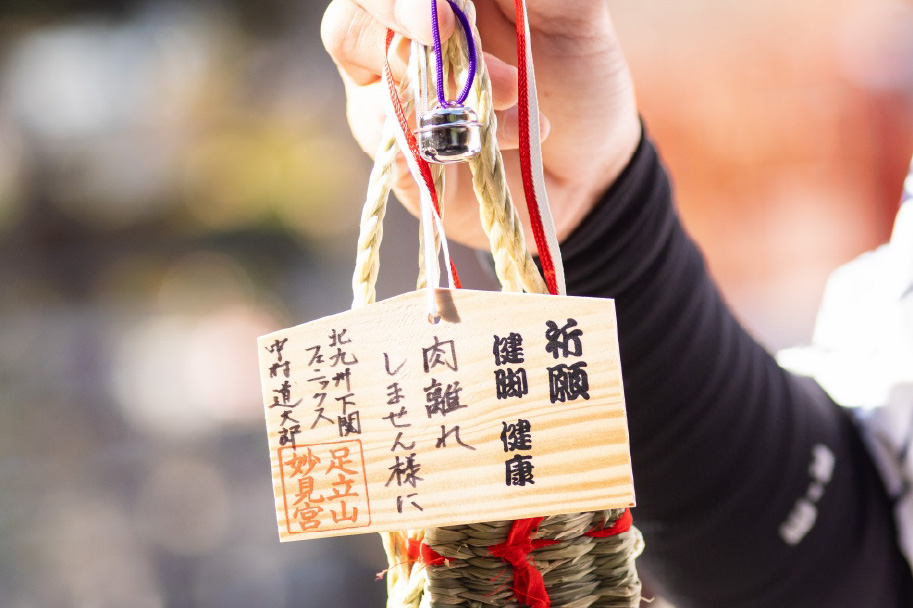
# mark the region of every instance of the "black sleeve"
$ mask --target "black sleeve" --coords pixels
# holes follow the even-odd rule
[[[679,608],[910,608],[913,604],[913,577],[897,546],[889,501],[850,418],[815,383],[789,375],[738,325],[709,277],[699,250],[685,233],[673,209],[669,182],[652,144],[644,138],[631,163],[585,221],[562,246],[569,294],[615,298],[638,506],[633,513],[648,546],[639,563],[646,575]]]

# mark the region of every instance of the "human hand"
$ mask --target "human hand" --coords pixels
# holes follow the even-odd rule
[[[543,125],[543,161],[548,195],[559,240],[563,240],[585,217],[600,194],[617,178],[632,156],[640,137],[640,125],[631,79],[604,0],[542,0],[528,4],[529,23]],[[384,95],[388,94],[382,79],[386,28],[426,44],[432,43],[431,8],[429,0],[332,0],[321,23],[324,44],[339,69],[347,94],[347,113],[352,132],[362,149],[372,156],[379,144],[384,117]],[[493,104],[498,114],[497,140],[502,151],[509,184],[522,219],[530,251],[536,251],[522,194],[518,151],[518,136],[515,4],[510,0],[476,0],[476,19],[492,84]],[[447,165],[445,226],[449,238],[480,249],[488,249],[488,240],[483,231],[467,165]],[[394,191],[398,199],[415,214],[418,210],[418,190],[401,156],[396,168]],[[390,51],[391,70],[397,82],[404,76],[410,45],[404,39]],[[446,0],[437,0],[442,39],[454,32],[455,17]]]

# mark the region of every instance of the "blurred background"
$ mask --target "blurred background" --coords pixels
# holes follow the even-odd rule
[[[357,222],[370,166],[347,134],[341,84],[319,41],[322,2],[5,0],[0,6],[0,606],[13,608],[102,607],[381,607],[386,589],[374,576],[386,566],[378,538],[370,536],[278,544],[254,339],[264,333],[349,308]],[[670,166],[684,220],[700,241],[728,299],[751,331],[772,349],[808,340],[827,271],[887,238],[913,144],[913,3],[888,0],[694,0],[684,3],[609,0],[629,56],[645,121]],[[386,226],[379,294],[383,298],[412,289],[416,270],[417,224],[393,205]],[[469,287],[491,287],[469,251],[460,250],[456,260]]]

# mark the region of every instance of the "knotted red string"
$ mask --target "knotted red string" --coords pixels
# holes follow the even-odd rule
[[[585,533],[586,536],[597,538],[604,538],[609,537],[626,532],[630,529],[633,523],[633,517],[629,509],[626,508],[623,513],[616,521],[613,525],[608,528],[595,529]]]
[[[414,538],[407,541],[407,556],[410,561],[416,561],[428,566],[443,566],[448,565],[449,560],[435,551],[434,549],[422,542]]]
[[[544,518],[523,519],[515,521],[505,543],[489,547],[490,554],[501,559],[512,566],[514,571],[514,579],[513,588],[518,601],[532,608],[550,608],[550,599],[546,591],[542,573],[533,565],[530,553],[534,550],[555,544],[561,541],[544,539],[532,539]]]

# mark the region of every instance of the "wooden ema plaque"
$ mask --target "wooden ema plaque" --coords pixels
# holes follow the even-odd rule
[[[430,323],[426,292],[416,292],[263,336],[258,340],[261,376],[280,538],[286,540],[524,518],[635,505],[613,301],[604,299],[437,289],[441,321]]]

